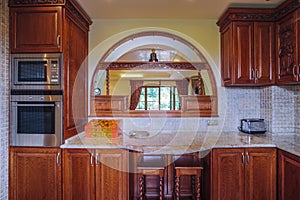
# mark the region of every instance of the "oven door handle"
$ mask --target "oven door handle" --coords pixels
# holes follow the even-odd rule
[[[18,104],[15,106],[25,106],[29,107],[27,106],[40,107],[47,107],[45,106],[49,107],[50,106],[55,107],[55,104]]]

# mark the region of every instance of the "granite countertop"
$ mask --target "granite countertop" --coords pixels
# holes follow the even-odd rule
[[[300,156],[300,134],[272,134],[268,133],[264,134],[246,134],[239,132],[222,132],[224,133],[211,132],[207,133],[195,132],[159,133],[148,135],[150,136],[133,137],[130,135],[124,134],[116,138],[100,137],[89,138],[85,136],[84,132],[83,132],[65,141],[65,144],[61,145],[61,148],[87,148],[91,149],[96,148],[119,148],[152,154],[179,154],[203,151],[204,152],[213,148],[230,148],[253,147],[276,147],[289,152],[298,156]]]

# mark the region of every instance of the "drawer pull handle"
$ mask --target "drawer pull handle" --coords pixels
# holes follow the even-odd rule
[[[60,152],[58,152],[56,158],[56,162],[59,167],[61,165],[60,156]]]
[[[247,164],[251,163],[250,162],[250,156],[248,152],[246,153],[247,159]]]
[[[59,49],[60,47],[60,37],[62,36],[58,35],[57,38],[57,45]]]
[[[99,163],[99,155],[100,154],[96,153],[96,159],[95,157],[96,160],[95,161],[97,167]]]
[[[90,165],[93,166],[93,159],[94,155],[95,154],[91,153],[90,160]]]
[[[244,165],[244,162],[245,158],[244,153],[242,153],[242,165]]]

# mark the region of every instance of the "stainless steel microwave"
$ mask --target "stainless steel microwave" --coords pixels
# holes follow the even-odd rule
[[[30,54],[11,54],[11,89],[20,90],[61,90],[63,81],[62,78],[62,73],[63,63],[62,54],[56,53],[34,53]]]

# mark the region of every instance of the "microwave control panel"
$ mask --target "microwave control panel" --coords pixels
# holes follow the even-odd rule
[[[56,60],[50,60],[50,78],[51,76],[50,81],[52,83],[59,83],[60,78],[60,74],[58,65],[59,61],[55,59]]]

